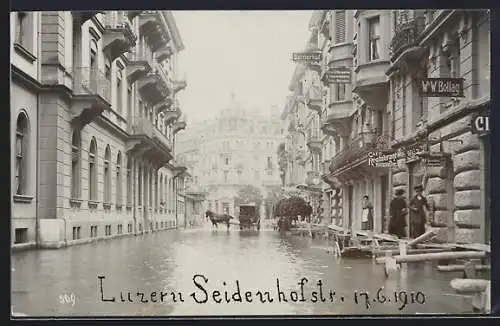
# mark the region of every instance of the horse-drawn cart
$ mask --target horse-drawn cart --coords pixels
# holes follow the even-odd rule
[[[260,230],[260,218],[257,213],[257,209],[255,204],[243,204],[239,206],[239,220],[240,230],[257,228],[256,229],[256,230]]]

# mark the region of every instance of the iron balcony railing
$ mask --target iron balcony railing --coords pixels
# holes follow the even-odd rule
[[[376,141],[373,133],[365,133],[359,135],[350,141],[348,145],[331,159],[330,171],[333,171],[340,167],[353,161],[361,157],[366,154],[375,147],[375,143]]]
[[[173,87],[173,82],[171,76],[165,71],[161,65],[157,65],[157,71],[160,76],[168,87],[170,89],[174,88]]]
[[[396,27],[395,34],[391,40],[389,47],[392,57],[396,56],[400,54],[407,49],[418,45],[418,37],[425,27],[425,17],[419,17],[400,24]]]
[[[108,102],[111,103],[111,84],[110,80],[106,77],[105,73],[96,68],[92,67],[77,67],[72,70],[73,76],[73,93],[80,95],[97,95],[101,97]]]

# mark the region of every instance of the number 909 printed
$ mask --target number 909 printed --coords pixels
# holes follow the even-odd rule
[[[355,304],[364,305],[368,309],[369,309],[376,305],[384,305],[388,304],[397,306],[398,310],[403,310],[409,305],[422,305],[426,303],[426,297],[424,293],[420,291],[406,291],[402,290],[392,291],[385,291],[383,287],[377,290],[376,292],[372,293],[365,291],[354,291],[352,295],[353,295],[353,300]]]

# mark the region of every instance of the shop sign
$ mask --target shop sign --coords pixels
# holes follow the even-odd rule
[[[474,134],[486,134],[490,132],[490,124],[489,113],[483,113],[479,114],[475,114],[472,118],[471,123],[471,133]]]
[[[418,143],[413,145],[412,145],[405,148],[401,148],[396,151],[392,150],[380,151],[373,151],[368,153],[368,165],[374,167],[398,167],[398,160],[403,160],[407,163],[422,159],[420,155],[424,152],[426,147],[425,144]]]
[[[330,67],[325,73],[324,79],[327,84],[349,84],[351,83],[351,79],[352,73],[350,68],[346,67]]]
[[[296,62],[311,63],[318,63],[322,61],[322,53],[320,52],[296,52],[292,54],[292,61]]]
[[[441,159],[439,158],[429,158],[428,160],[427,158],[427,163],[426,163],[428,167],[438,167],[443,165]]]
[[[420,92],[421,96],[428,97],[463,97],[463,88],[464,78],[425,78],[420,81]]]

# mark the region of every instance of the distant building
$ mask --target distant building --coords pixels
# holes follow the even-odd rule
[[[217,117],[198,126],[192,126],[184,133],[178,136],[177,149],[179,160],[193,166],[192,175],[194,183],[203,186],[207,194],[206,208],[219,213],[226,212],[234,216],[236,215],[235,204],[234,200],[240,188],[245,185],[253,185],[260,189],[265,198],[267,189],[280,187],[280,180],[277,159],[277,147],[283,134],[278,113],[260,114],[246,110],[236,101],[233,93],[228,107],[221,111]],[[262,206],[261,216],[265,213]]]

